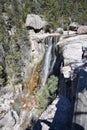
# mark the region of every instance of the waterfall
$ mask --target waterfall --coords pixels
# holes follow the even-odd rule
[[[43,71],[42,74],[43,72],[42,77],[42,85],[45,85],[49,72],[51,60],[51,52],[52,46],[51,44],[48,48],[45,59],[45,63],[44,66]]]
[[[52,53],[51,55],[52,45],[52,36],[49,40],[49,44],[48,42],[49,46],[45,57],[44,69],[43,67],[42,76],[42,85],[45,85],[49,72],[50,68],[51,61]]]
[[[54,36],[55,37],[51,36],[53,37],[47,37],[45,40],[45,44],[48,45],[49,45],[47,52],[45,56],[45,61],[43,69],[41,74],[42,76],[42,85],[44,86],[47,80],[49,74],[52,70],[56,61],[55,49],[55,45],[58,41],[58,37]]]
[[[52,71],[56,61],[56,56],[54,56],[54,59],[51,66],[50,71],[51,72]]]

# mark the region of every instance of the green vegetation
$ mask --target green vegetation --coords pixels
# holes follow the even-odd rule
[[[69,0],[45,0],[45,1],[41,3],[43,8],[45,9],[44,14],[48,21],[53,27],[54,28],[59,27],[57,26],[62,26],[63,28],[67,28],[66,25],[67,27],[70,21],[70,19],[73,21],[75,21],[81,24],[84,24],[87,20],[87,0],[71,0],[73,1]]]
[[[2,43],[5,53],[5,57],[6,69],[0,70],[0,84],[1,82],[0,86],[3,86],[3,83],[7,80],[3,78],[3,74],[7,74],[7,78],[6,76],[8,82],[6,83],[11,83],[12,85],[12,86],[18,83],[22,82],[23,78],[21,74],[22,72],[22,68],[24,64],[23,59],[24,59],[21,48],[22,44],[23,46],[25,45],[29,47],[30,50],[30,46],[28,37],[28,33],[25,27],[24,28],[24,23],[22,15],[23,15],[23,4],[21,1],[17,0],[1,0],[0,3],[0,42]],[[29,13],[27,5],[26,4],[27,9],[26,10],[28,11],[24,11],[26,14],[26,12]]]
[[[70,22],[70,18],[73,21],[75,21],[81,24],[84,24],[87,20],[87,0],[43,0],[45,1],[39,0],[35,0],[37,1],[31,0],[33,1],[26,0],[26,2],[25,2],[27,6],[31,13],[40,14],[44,15],[44,16],[50,24],[52,28],[56,29],[56,27],[60,26],[65,28],[66,29]],[[29,12],[26,7],[26,13],[28,12],[29,14]]]
[[[31,13],[30,2],[28,1],[24,3],[23,3],[22,7],[23,5],[22,14],[22,18],[23,22],[25,22],[27,14]]]
[[[8,38],[9,41],[7,43],[5,42],[3,46],[4,46],[5,50],[8,50],[6,51],[6,55],[5,59],[7,64],[7,72],[9,77],[7,78],[9,78],[8,81],[9,79],[8,83],[10,83],[14,85],[19,83],[22,82],[23,77],[22,77],[21,73],[23,72],[22,68],[24,64],[24,60],[23,62],[24,59],[21,48],[21,46],[28,46],[29,50],[30,48],[30,46],[28,37],[27,30],[25,29],[20,29],[19,27],[18,31],[17,29],[14,35],[10,37],[10,41]]]
[[[7,78],[10,82],[11,80],[9,79],[13,78],[12,82],[13,82],[12,84],[20,83],[21,82],[23,77],[21,76],[22,70],[23,64],[24,66],[23,59],[24,61],[25,57],[23,57],[21,49],[21,43],[23,46],[27,46],[30,50],[30,46],[28,37],[28,33],[24,26],[26,19],[27,14],[29,13],[33,13],[41,15],[41,16],[46,18],[46,19],[49,23],[51,28],[55,29],[60,26],[66,29],[67,29],[71,19],[71,21],[75,21],[81,24],[85,24],[87,20],[87,0],[43,0],[45,1],[39,0],[0,0],[0,41],[3,45],[4,51],[5,51],[5,55],[6,69],[3,69],[5,75],[7,72]],[[3,83],[6,81],[2,79],[3,75],[2,70],[0,70],[0,71],[0,81]],[[13,33],[13,34],[10,33],[14,32]],[[15,78],[15,82],[14,80]]]
[[[49,103],[51,103],[56,96],[56,91],[58,90],[58,86],[56,85],[58,85],[58,81],[57,77],[53,76],[51,76],[48,80],[48,81],[47,85],[43,86],[41,89],[41,91],[39,95],[39,103],[41,112],[43,112],[46,108]]]

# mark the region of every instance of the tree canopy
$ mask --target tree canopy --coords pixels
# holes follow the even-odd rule
[[[81,24],[85,24],[87,20],[87,0],[47,0],[41,1],[43,0],[34,0],[29,2],[32,4],[30,4],[31,12],[36,13],[43,14],[44,16],[52,26],[53,27],[55,28],[59,26],[64,26],[70,22],[69,20],[72,19],[70,20],[75,21]],[[28,1],[30,0],[26,0]]]

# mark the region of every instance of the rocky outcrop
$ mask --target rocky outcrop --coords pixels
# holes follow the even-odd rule
[[[35,32],[38,32],[42,29],[47,25],[47,22],[42,20],[40,16],[38,15],[32,14],[28,14],[26,20],[26,27],[28,27],[28,28],[36,30]]]
[[[17,86],[15,89],[17,90],[14,90],[7,86],[7,87],[1,89],[0,94],[0,130],[25,130],[27,126],[31,124],[31,120],[33,115],[34,115],[36,111],[35,112],[35,108],[34,104],[30,105],[32,106],[32,109],[30,109],[30,106],[27,106],[27,103],[29,103],[29,101],[26,101],[25,97],[22,90],[22,86],[20,85],[21,86]]]
[[[69,25],[69,29],[73,31],[77,31],[77,30],[79,26],[79,24],[75,22],[73,22]]]
[[[69,94],[72,96],[70,98],[68,98],[74,102],[75,100],[74,110],[73,121],[72,126],[72,130],[85,130],[87,129],[86,120],[86,109],[87,107],[85,102],[86,100],[86,95],[85,97],[87,86],[87,57],[86,53],[87,41],[87,35],[80,35],[76,36],[64,39],[65,40],[62,40],[58,43],[60,47],[60,51],[62,51],[63,59],[63,63],[61,67],[61,72],[63,73],[66,84],[66,97],[67,95],[67,90],[69,89],[73,90],[70,92],[69,90]]]
[[[31,45],[31,57],[32,61],[30,62],[36,63],[40,62],[42,59],[45,53],[45,45],[44,43],[45,37],[43,36],[44,37],[40,37],[40,33],[39,35],[36,35],[33,31],[29,31],[29,37]]]
[[[43,112],[37,123],[35,125],[33,129],[34,130],[70,130],[70,126],[69,126],[71,122],[72,116],[70,109],[71,109],[71,105],[68,99],[65,97],[61,95],[60,94],[46,110],[47,111]]]
[[[86,118],[86,102],[85,104],[86,98],[86,91],[87,81],[86,83],[87,77],[87,73],[80,72],[81,69],[85,69],[86,72],[86,68],[87,70],[86,60],[87,58],[84,58],[86,53],[83,54],[84,48],[86,47],[87,43],[87,35],[80,35],[75,36],[71,35],[70,37],[62,37],[58,43],[57,46],[59,46],[59,51],[61,62],[61,67],[59,79],[59,95],[54,101],[47,109],[41,116],[37,122],[36,123],[33,129],[36,130],[45,130],[43,129],[49,130],[47,129],[52,130],[56,129],[59,130],[69,130],[73,128],[73,130],[81,129],[82,130],[85,128],[86,130],[86,122],[85,122]],[[72,124],[72,117],[73,119],[73,127]],[[73,115],[73,110],[74,112],[74,118]],[[74,100],[75,102],[75,107],[74,104]],[[85,126],[83,124],[85,123]],[[76,96],[76,101],[75,99]],[[80,91],[82,92],[79,92]]]
[[[80,26],[77,31],[78,34],[87,34],[87,26]]]
[[[83,49],[82,51],[83,46],[86,46],[87,45],[86,41],[87,43],[87,35],[81,35],[79,36],[80,35],[68,38],[65,39],[60,41],[58,44],[59,45],[61,52],[62,50],[63,58],[63,65],[62,69],[63,73],[66,78],[70,78],[69,77],[71,70],[76,68],[77,67],[81,66],[83,64],[82,59]],[[68,72],[68,76],[67,74]]]

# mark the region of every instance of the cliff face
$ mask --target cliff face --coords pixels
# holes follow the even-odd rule
[[[37,37],[34,29],[29,30],[28,31],[26,26],[25,28],[25,24],[22,18],[23,9],[21,1],[17,0],[17,1],[12,0],[12,1],[7,0],[9,1],[0,1],[0,5],[2,5],[0,8],[0,17],[1,15],[0,24],[0,118],[0,128],[1,130],[5,129],[8,130],[12,129],[21,130],[19,129],[24,130],[31,121],[32,115],[36,112],[35,107],[37,106],[35,97],[32,101],[29,98],[29,94],[33,87],[34,86],[36,87],[37,85],[39,69],[34,74],[33,72],[38,64],[42,60],[45,53],[45,50],[44,37],[40,38],[38,36]],[[34,83],[28,82],[32,80],[33,80],[33,74],[34,76]],[[23,88],[24,86],[26,90],[23,93]],[[30,88],[28,87],[31,86]]]
[[[86,119],[86,103],[87,69],[87,35],[78,35],[74,32],[62,32],[57,29],[56,33],[49,34],[47,31],[50,32],[49,28],[50,27],[46,28],[47,22],[43,20],[40,16],[31,14],[28,15],[26,14],[32,12],[29,7],[29,3],[25,4],[26,0],[25,1],[21,0],[1,0],[0,3],[0,129],[2,130],[6,129],[7,130],[25,130],[28,125],[32,126],[33,123],[32,118],[33,116],[37,116],[37,111],[40,107],[38,93],[43,94],[41,98],[42,98],[40,102],[43,108],[46,108],[48,104],[48,99],[49,101],[53,98],[58,94],[52,105],[50,105],[46,111],[41,116],[35,127],[35,130],[46,129],[54,129],[68,130],[73,129],[74,130],[79,127],[79,129],[87,129],[85,118]],[[44,93],[39,93],[42,91],[42,87],[40,91],[40,86],[43,81],[43,84],[48,83],[47,77],[52,74],[56,75],[59,79],[58,93],[56,92],[56,88],[54,87],[58,81],[55,82],[55,78],[49,82],[49,87],[45,85]],[[73,119],[73,127],[71,129],[72,123],[72,117]],[[52,90],[55,93],[52,96]],[[60,32],[62,37],[58,34]],[[38,4],[37,0],[34,1]],[[47,64],[43,64],[44,61]],[[44,98],[48,98],[45,100],[44,102]],[[60,36],[60,41],[58,40]],[[46,50],[48,52],[45,54]],[[39,126],[37,126],[39,122]]]
[[[26,26],[25,28],[26,15],[25,6],[26,1],[23,2],[19,0],[13,1],[14,0],[10,1],[9,0],[7,1],[1,1],[2,6],[0,12],[1,19],[0,20],[0,25],[1,29],[0,34],[0,50],[1,55],[0,60],[0,65],[2,69],[0,69],[0,75],[1,75],[3,70],[5,74],[4,76],[1,76],[2,77],[0,81],[2,81],[1,82],[0,86],[4,86],[6,84],[10,84],[12,87],[23,82],[23,83],[28,79],[31,74],[33,68],[35,64],[36,64],[41,61],[44,55],[45,51],[45,50],[43,42],[43,38],[40,42],[37,37],[33,37],[33,33],[35,36],[34,28],[31,27],[31,31],[28,31]],[[38,27],[41,22],[43,23],[42,19],[39,16],[37,17],[40,18],[40,22],[37,20]],[[35,24],[34,24],[35,26],[37,25]],[[25,16],[24,15],[25,12]],[[33,21],[35,21],[34,19]],[[31,18],[31,15],[30,16]],[[25,18],[25,21],[24,19]],[[42,30],[42,27],[41,28]],[[37,29],[38,31],[38,28]]]
[[[86,97],[87,81],[87,56],[86,52],[87,40],[87,35],[75,35],[71,34],[67,36],[64,33],[63,38],[62,36],[57,44],[57,45],[59,49],[58,52],[58,57],[60,62],[61,62],[60,67],[60,72],[58,76],[59,78],[59,82],[58,87],[59,89],[57,98],[55,99],[51,105],[49,105],[45,112],[43,112],[41,116],[35,125],[33,129],[35,130],[35,129],[39,130],[40,129],[42,130],[47,129],[65,130],[81,130],[86,130],[87,126],[86,125],[86,117],[87,119],[86,112],[86,103],[87,95]],[[58,72],[58,67],[57,70]]]

